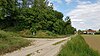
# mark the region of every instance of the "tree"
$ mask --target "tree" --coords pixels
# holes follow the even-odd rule
[[[0,11],[1,15],[0,13],[1,17],[1,18],[0,22],[1,20],[0,25],[2,25],[2,28],[6,28],[6,27],[10,26],[14,26],[16,21],[15,18],[16,20],[16,15],[18,14],[17,11],[18,11],[17,8],[18,10],[17,5],[17,1],[15,0],[0,0],[0,4],[1,12]],[[3,27],[3,26],[4,26],[5,27]]]
[[[64,28],[65,34],[75,34],[73,33],[77,30],[73,27],[72,28],[71,21],[71,20],[69,16],[68,15],[65,19],[65,26],[64,24],[65,30]]]
[[[61,12],[55,11],[54,10],[55,16],[57,19],[61,19],[62,21],[63,15]]]
[[[27,0],[21,0],[24,2],[22,4],[22,8],[27,8]]]
[[[2,1],[0,0],[0,20],[2,17]]]
[[[64,26],[63,28],[64,24],[64,21],[63,21],[59,19],[60,20],[58,20],[54,23],[53,24],[53,29],[54,33],[59,34],[63,34],[64,32],[63,33]]]
[[[99,31],[100,33],[100,28]]]
[[[13,18],[16,14],[15,13],[17,8],[16,3],[17,3],[16,0],[2,0],[1,2],[2,6],[1,4],[2,8],[3,15],[4,19],[5,17],[9,17]]]
[[[35,1],[31,3],[34,3],[31,5],[33,6],[29,8],[28,6],[27,8],[28,3],[27,5],[28,1],[26,0],[22,0],[23,2],[21,6],[23,7],[18,7],[18,3],[17,0],[0,0],[0,9],[1,7],[0,14],[0,18],[2,18],[0,21],[0,27],[1,25],[6,26],[2,28],[13,27],[18,31],[19,30],[28,29],[32,32],[35,32],[41,30],[45,30],[53,32],[57,34],[70,34],[74,32],[75,28],[73,26],[72,28],[71,21],[70,17],[66,17],[66,19],[64,22],[62,18],[63,18],[63,14],[62,13],[55,10],[53,10],[53,4],[50,5],[52,6],[48,6],[45,1],[46,0],[33,0]]]
[[[82,30],[78,30],[78,34],[82,34]]]
[[[71,25],[71,20],[69,16],[68,15],[65,19],[66,23],[66,25]]]

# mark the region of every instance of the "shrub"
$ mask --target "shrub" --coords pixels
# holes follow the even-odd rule
[[[49,35],[45,32],[41,30],[36,32],[36,36],[40,37],[44,37]]]
[[[28,35],[32,35],[31,31],[27,29],[25,29],[21,31],[20,32],[19,34],[23,36]]]

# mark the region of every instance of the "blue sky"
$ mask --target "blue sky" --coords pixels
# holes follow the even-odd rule
[[[48,0],[53,3],[54,7],[54,9],[63,13],[64,15],[64,17],[69,16],[70,16],[70,17],[72,21],[72,26],[76,27],[75,28],[84,30],[87,29],[93,29],[97,30],[100,29],[100,21],[99,23],[100,19],[100,0]]]
[[[74,9],[77,5],[78,4],[74,1],[73,0],[70,4],[68,1],[68,3],[64,0],[58,0],[60,1],[56,0],[51,0],[51,1],[54,5],[54,9],[59,11],[63,13],[65,16],[66,14],[67,13]]]

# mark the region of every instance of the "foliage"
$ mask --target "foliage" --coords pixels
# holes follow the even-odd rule
[[[22,36],[28,35],[32,35],[32,32],[31,34],[30,30],[25,29],[21,31],[18,33],[18,34]]]
[[[38,31],[36,34],[36,36],[38,36],[41,37],[39,36],[44,37],[49,35],[47,33],[42,31]]]
[[[65,19],[65,21],[66,21],[64,26],[65,28],[64,27],[65,34],[74,34],[76,30],[73,26],[72,28],[71,21],[71,20],[69,16],[68,15]]]
[[[0,6],[1,4],[0,9],[1,7],[0,14],[0,27],[1,29],[5,29],[11,27],[15,29],[16,31],[20,31],[26,29],[30,30],[32,32],[30,33],[36,32],[40,30],[45,30],[50,31],[57,34],[74,34],[75,29],[76,28],[72,27],[70,18],[68,17],[65,18],[68,20],[64,21],[63,20],[63,15],[62,13],[55,10],[53,10],[53,6],[52,5],[50,6],[47,5],[45,1],[44,3],[44,0],[34,0],[34,2],[32,1],[30,1],[34,4],[32,4],[33,6],[32,7],[28,7],[27,0],[22,0],[23,2],[21,6],[17,5],[20,4],[16,1],[18,0],[0,0]]]
[[[40,37],[44,37],[53,36],[57,36],[57,35],[49,31],[46,31],[41,30],[37,31],[35,36]]]
[[[66,43],[65,44],[63,47],[63,48],[58,55],[59,56],[100,56],[100,54],[96,51],[95,51],[89,47],[89,46],[85,41],[83,37],[79,35],[76,36],[71,39],[71,40]]]
[[[94,34],[100,34],[100,28],[99,30]]]

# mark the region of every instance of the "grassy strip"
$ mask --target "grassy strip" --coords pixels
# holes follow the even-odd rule
[[[51,38],[49,39],[56,38],[65,38],[67,36],[38,36],[28,35],[24,36],[26,35],[22,36],[22,37],[29,38]]]
[[[31,53],[27,55],[25,56],[31,56],[33,54]]]
[[[63,38],[73,35],[71,34],[64,35],[60,35],[50,32],[51,31],[47,31],[41,30],[37,31],[35,35],[32,35],[32,32],[31,35],[29,30],[23,30],[25,31],[21,31],[20,34],[19,32],[20,36],[27,38],[50,38],[48,39],[57,38]]]
[[[74,37],[63,46],[62,49],[58,55],[59,56],[100,56],[100,54],[96,51],[95,51],[89,47],[89,46],[85,41],[83,37],[79,35],[78,35]]]
[[[65,39],[63,40],[62,40],[53,44],[54,45],[60,44],[61,43],[67,40]]]
[[[27,40],[22,38],[16,34],[11,32],[7,32],[0,30],[0,55],[10,52],[14,51],[15,50],[20,49],[22,47],[28,46],[30,43],[31,42]]]

